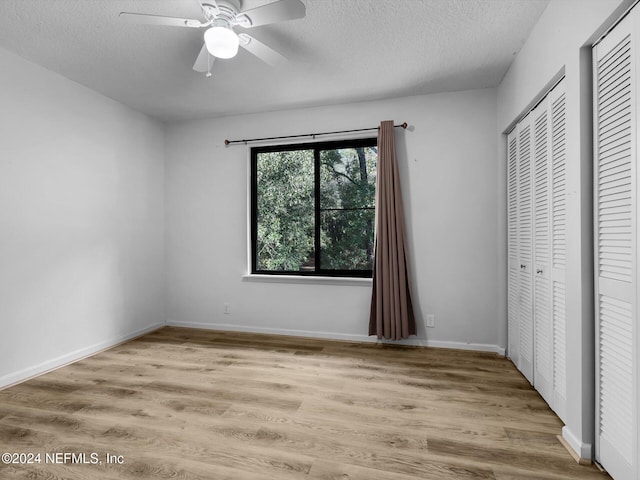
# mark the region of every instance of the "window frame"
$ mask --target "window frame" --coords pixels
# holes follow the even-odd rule
[[[324,150],[331,150],[353,148],[377,147],[377,137],[372,137],[315,142],[256,146],[250,149],[250,267],[251,275],[275,275],[306,277],[373,278],[373,270],[320,269],[322,250],[320,243],[321,230],[320,179],[321,167],[320,152]],[[313,150],[314,160],[314,252],[316,269],[312,271],[286,270],[279,271],[273,270],[257,270],[258,198],[257,165],[258,155],[262,153],[269,153],[299,150]],[[378,163],[376,156],[376,176]],[[375,210],[375,196],[374,205],[371,209]],[[357,209],[364,210],[369,208]]]

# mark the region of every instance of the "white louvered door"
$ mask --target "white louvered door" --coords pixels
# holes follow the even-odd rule
[[[515,129],[507,136],[507,192],[508,214],[507,223],[508,237],[507,241],[508,259],[508,348],[507,352],[508,356],[516,366],[520,367],[519,358],[519,275],[520,267],[518,247],[518,194],[517,129]]]
[[[617,25],[594,49],[594,161],[595,265],[597,389],[596,454],[598,460],[608,471],[615,480],[635,480],[639,479],[638,464],[638,344],[637,211],[637,81],[638,39],[640,12],[636,9]]]
[[[533,305],[533,220],[532,146],[532,116],[529,115],[519,123],[516,129],[517,136],[518,178],[517,184],[518,192],[518,251],[519,267],[518,281],[519,303],[518,313],[519,331],[519,362],[517,366],[526,378],[533,384],[534,342]]]
[[[566,231],[566,209],[567,205],[565,131],[565,83],[563,78],[529,114],[525,116],[507,136],[508,266],[508,356],[540,393],[554,411],[564,420],[566,416],[566,352],[565,297]]]
[[[551,279],[550,262],[551,246],[550,223],[550,145],[551,141],[550,126],[549,98],[548,96],[531,112],[533,133],[532,159],[533,191],[533,238],[534,242],[533,257],[534,302],[533,306],[534,338],[534,386],[550,405],[553,401],[553,329],[551,311]]]
[[[551,325],[553,342],[552,385],[553,392],[552,399],[547,401],[561,419],[565,420],[567,415],[566,400],[566,306],[565,287],[566,253],[567,191],[566,176],[566,91],[564,79],[551,91],[548,97],[550,132],[550,176],[549,180],[550,206],[549,232],[550,238],[550,271],[551,275],[550,292],[550,303]]]

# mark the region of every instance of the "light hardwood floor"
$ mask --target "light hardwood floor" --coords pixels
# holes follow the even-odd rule
[[[100,479],[265,480],[294,479],[342,480],[491,479],[499,480],[566,479],[609,479],[592,466],[579,466],[555,438],[563,425],[509,361],[491,354],[450,350],[383,346],[287,337],[185,329],[168,327],[0,392],[0,452],[41,453],[41,464],[0,465],[0,479]],[[103,464],[46,463],[45,453],[84,452],[89,463],[93,452]],[[106,463],[106,453],[123,456],[124,464]]]

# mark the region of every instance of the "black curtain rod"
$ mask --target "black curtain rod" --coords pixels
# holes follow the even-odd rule
[[[250,142],[265,141],[272,140],[289,139],[305,137],[314,137],[318,136],[346,133],[362,132],[367,131],[376,130],[380,127],[371,127],[373,128],[368,128],[338,131],[306,134],[283,136],[270,137],[249,139],[237,140],[231,140],[225,139],[224,144],[227,146],[233,144],[237,144],[241,143],[246,144]],[[405,130],[409,125],[405,122],[398,125],[394,125],[395,128],[401,127]]]

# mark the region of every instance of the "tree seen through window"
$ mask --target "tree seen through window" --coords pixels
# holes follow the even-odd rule
[[[375,209],[375,186],[377,155],[376,138],[317,144],[295,145],[283,147],[261,147],[252,149],[252,237],[253,259],[252,272],[257,273],[281,273],[349,276],[371,276]]]

